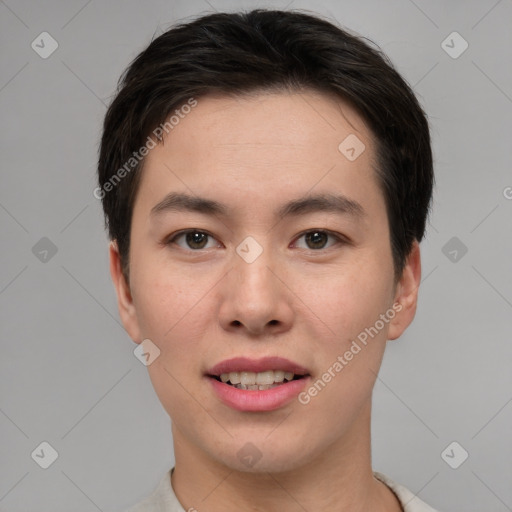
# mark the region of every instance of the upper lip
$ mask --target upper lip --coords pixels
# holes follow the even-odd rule
[[[296,375],[308,375],[307,369],[296,363],[285,358],[274,356],[257,359],[252,359],[245,357],[237,357],[225,360],[218,363],[207,371],[207,375],[218,376],[224,373],[247,371],[256,373],[271,370],[282,370],[288,372],[292,372]]]

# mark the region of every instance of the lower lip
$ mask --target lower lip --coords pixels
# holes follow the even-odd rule
[[[304,388],[311,378],[307,376],[300,379],[290,381],[270,389],[264,390],[243,390],[219,381],[210,376],[205,377],[210,381],[214,391],[223,403],[234,409],[241,411],[270,411],[282,407],[294,399]]]

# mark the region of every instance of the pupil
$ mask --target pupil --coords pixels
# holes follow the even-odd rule
[[[186,237],[187,241],[188,244],[196,248],[202,248],[205,244],[206,239],[207,235],[204,233],[197,232],[193,232],[191,233],[187,233]],[[201,247],[196,247],[196,245],[198,245]]]
[[[313,245],[312,249],[313,248],[321,248],[325,245],[326,241],[326,234],[321,232],[311,232],[306,235],[306,239],[308,243],[309,246]]]

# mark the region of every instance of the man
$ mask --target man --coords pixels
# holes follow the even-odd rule
[[[297,12],[256,10],[248,13],[209,15],[171,29],[153,41],[127,69],[105,119],[99,162],[99,185],[94,194],[102,200],[110,240],[111,273],[124,326],[145,357],[154,389],[171,419],[176,463],[151,496],[132,511],[269,511],[432,512],[432,508],[384,475],[372,472],[370,440],[371,396],[387,341],[398,338],[414,318],[421,272],[419,243],[423,237],[432,193],[433,173],[428,122],[411,89],[376,49],[324,20]]]

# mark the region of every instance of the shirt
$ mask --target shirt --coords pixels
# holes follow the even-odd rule
[[[187,512],[180,503],[175,494],[171,484],[171,475],[173,468],[166,473],[152,493],[152,494],[139,503],[127,510],[126,512]],[[378,472],[373,472],[375,477],[389,487],[396,496],[405,512],[438,512],[422,501],[410,491],[402,485],[396,483],[386,476]],[[189,509],[193,512],[194,509]]]

